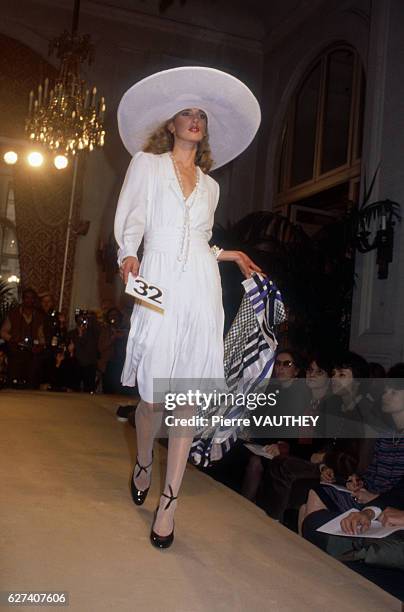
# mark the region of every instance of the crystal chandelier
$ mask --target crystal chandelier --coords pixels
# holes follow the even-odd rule
[[[28,116],[26,120],[25,131],[31,142],[38,142],[58,154],[67,156],[73,155],[82,150],[92,151],[93,149],[104,145],[105,131],[103,123],[106,106],[104,97],[97,99],[97,87],[88,88],[85,82],[80,75],[80,65],[87,61],[90,65],[94,56],[94,50],[89,35],[79,35],[77,31],[80,0],[75,0],[73,21],[71,34],[64,30],[63,34],[50,42],[49,53],[55,53],[60,61],[59,74],[52,88],[48,78],[38,86],[37,96],[31,91],[29,97]]]
[[[90,65],[94,55],[94,49],[89,35],[78,35],[78,27],[80,0],[74,0],[73,20],[71,33],[64,31],[62,35],[50,42],[49,53],[54,52],[60,61],[59,74],[52,89],[48,78],[38,85],[37,98],[31,90],[29,97],[29,105],[25,128],[27,134],[31,142],[38,142],[55,153],[55,165],[59,168],[66,167],[69,155],[74,157],[71,189],[58,310],[62,311],[66,278],[69,247],[72,225],[80,152],[93,150],[104,145],[105,130],[103,123],[105,111],[105,100],[102,96],[98,101],[96,87],[88,88],[80,75],[80,67],[86,60]]]

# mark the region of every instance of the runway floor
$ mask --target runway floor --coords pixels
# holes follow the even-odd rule
[[[149,544],[149,530],[159,494],[166,450],[156,444],[152,487],[144,507],[136,508],[131,500],[128,485],[135,456],[134,428],[115,419],[117,398],[99,395],[59,394],[2,390],[0,394],[1,500],[0,512],[1,528],[0,591],[69,591],[69,611],[76,612],[126,611],[177,612],[233,611],[269,612],[384,612],[402,609],[398,601],[344,567],[265,515],[259,508],[192,467],[187,469],[176,515],[176,533],[174,545],[167,551],[157,551]]]

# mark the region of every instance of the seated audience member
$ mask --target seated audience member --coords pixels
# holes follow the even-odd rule
[[[229,452],[225,453],[224,457],[207,468],[199,468],[227,486],[251,499],[255,499],[256,493],[259,486],[263,472],[263,467],[268,461],[250,453],[244,443],[246,439],[238,439]],[[293,351],[285,350],[279,350],[274,368],[274,377],[278,376],[277,385],[283,378],[285,383],[284,389],[285,393],[284,397],[288,396],[288,382],[303,373],[303,363],[301,357]],[[275,441],[271,438],[251,439],[250,442],[265,444]],[[282,445],[282,451],[287,451],[288,445]],[[290,393],[294,395],[296,390],[291,389]],[[297,367],[295,367],[293,359],[296,361]],[[270,412],[272,408],[264,408]]]
[[[41,354],[45,345],[43,326],[43,315],[36,307],[37,296],[35,290],[26,288],[23,292],[21,305],[11,309],[1,328],[0,334],[2,339],[8,344],[8,373],[9,383],[14,386],[35,388],[39,387],[42,358]]]
[[[122,392],[122,386],[120,382],[122,372],[125,359],[126,344],[128,332],[123,325],[123,318],[121,312],[116,308],[110,308],[105,315],[105,324],[101,328],[98,342],[99,356],[97,367],[102,376],[102,385],[104,393],[118,393]]]
[[[302,388],[294,382],[304,374],[304,364],[301,356],[295,351],[287,349],[280,349],[277,353],[274,366],[273,377],[267,389],[272,392],[276,391],[276,386],[280,391],[275,409],[267,407],[263,409],[270,414],[275,412],[279,414],[302,414],[304,408],[308,402],[309,392],[302,393]],[[264,473],[268,468],[271,460],[251,453],[249,458],[242,485],[242,495],[255,502]],[[251,440],[252,442],[265,445],[267,451],[273,456],[285,456],[289,454],[290,446],[290,441],[262,437]]]
[[[81,388],[86,392],[94,393],[96,385],[96,372],[98,356],[98,345],[99,329],[94,315],[85,310],[78,310],[75,317],[76,328],[68,333],[68,344],[73,343],[74,349],[74,354],[77,364],[75,386],[75,390],[80,390]]]
[[[386,371],[384,367],[380,364],[375,362],[369,362],[369,394],[371,395],[375,402],[379,401],[383,393],[384,389],[384,379],[386,376]]]
[[[404,476],[397,483],[393,488],[379,495],[370,502],[364,504],[361,510],[353,512],[340,521],[341,528],[345,533],[353,536],[368,530],[372,520],[376,519],[380,521],[383,526],[404,526]],[[344,559],[346,552],[352,549],[352,542],[358,542],[358,538],[352,541],[347,538],[328,535],[317,531],[317,529],[342,513],[334,510],[321,509],[307,516],[302,526],[303,537],[330,554]],[[385,540],[381,539],[377,543],[387,542],[389,546],[394,539],[394,533]],[[399,546],[403,551],[403,541],[400,537]],[[392,567],[395,560],[392,554],[390,561]]]
[[[404,530],[404,477],[393,488],[386,492],[379,495],[363,507],[361,511],[357,512],[351,512],[348,516],[341,520],[341,529],[346,533],[352,535],[357,535],[367,531],[370,527],[372,520],[377,520],[384,526],[402,526]]]
[[[404,430],[404,393],[403,364],[398,364],[389,371],[386,381],[386,387],[382,397],[382,403],[381,408],[384,413],[390,415],[394,424],[394,428],[389,437],[378,438],[375,443],[372,461],[362,476],[360,472],[351,474],[345,483],[350,492],[340,491],[332,487],[326,486],[320,486],[310,491],[305,511],[304,519],[312,513],[321,510],[329,510],[340,513],[353,508],[361,509],[363,505],[371,503],[378,496],[394,487],[404,477],[404,438],[402,434]]]
[[[329,406],[341,401],[331,394],[330,383],[330,376],[332,368],[331,358],[327,355],[317,353],[311,357],[306,373],[305,381],[310,393],[308,404],[304,411],[304,415],[319,416],[318,427],[312,431],[304,429],[300,438],[293,440],[289,440],[289,456],[276,456],[269,462],[263,478],[260,504],[271,518],[282,520],[284,512],[288,507],[294,485],[299,480],[303,481],[298,496],[306,499],[308,491],[315,481],[320,479],[321,470],[327,469],[323,462],[329,442],[322,437],[322,422]]]
[[[373,455],[374,441],[378,431],[383,429],[380,411],[367,391],[369,369],[368,364],[364,358],[350,351],[345,351],[334,359],[331,382],[331,392],[341,401],[328,405],[325,420],[325,436],[333,441],[328,446],[328,451],[333,453],[334,458],[340,451],[353,457],[357,457],[358,463],[357,469],[362,473],[368,466]],[[341,476],[345,478],[345,474],[333,474],[337,478]]]
[[[331,385],[333,394],[337,395],[342,400],[339,405],[328,411],[327,418],[327,428],[332,438],[361,438],[364,434],[364,426],[373,410],[373,402],[364,385],[364,380],[369,378],[369,366],[365,359],[349,350],[335,357],[332,373]]]

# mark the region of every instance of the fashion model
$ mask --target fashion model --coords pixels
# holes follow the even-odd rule
[[[115,236],[119,246],[118,262],[122,279],[126,284],[130,274],[142,277],[164,291],[164,313],[139,301],[134,306],[122,379],[124,385],[134,386],[137,380],[141,400],[136,411],[137,458],[131,482],[132,497],[136,505],[144,504],[150,485],[153,455],[153,442],[162,424],[163,406],[156,402],[153,392],[153,379],[174,381],[224,379],[223,352],[223,328],[224,318],[218,261],[234,261],[247,278],[260,270],[245,253],[209,247],[215,210],[219,200],[219,186],[207,172],[232,160],[250,144],[260,124],[260,109],[257,101],[249,89],[235,77],[215,69],[200,67],[182,67],[157,73],[135,84],[123,95],[118,112],[119,130],[125,146],[133,156],[120,194],[115,221]],[[168,548],[174,540],[174,516],[178,495],[194,434],[193,427],[169,427],[166,480],[151,530],[151,542],[158,548]],[[193,416],[195,407],[177,407],[180,417]],[[140,265],[137,252],[144,237],[144,254]]]

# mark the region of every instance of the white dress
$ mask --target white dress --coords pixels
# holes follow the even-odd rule
[[[183,241],[185,205],[180,186],[169,153],[158,155],[140,152],[134,156],[128,169],[119,199],[115,220],[115,236],[119,246],[118,257],[120,263],[126,256],[135,256],[144,235],[144,253],[139,274],[148,281],[164,289],[165,310],[163,314],[136,300],[133,311],[122,378],[123,385],[134,386],[137,380],[140,395],[146,402],[153,402],[153,379],[167,379],[171,381],[224,379],[223,358],[223,329],[224,319],[221,284],[217,261],[209,246],[215,211],[219,196],[219,185],[198,168],[199,184],[196,191],[188,198],[189,210],[189,230]]]

